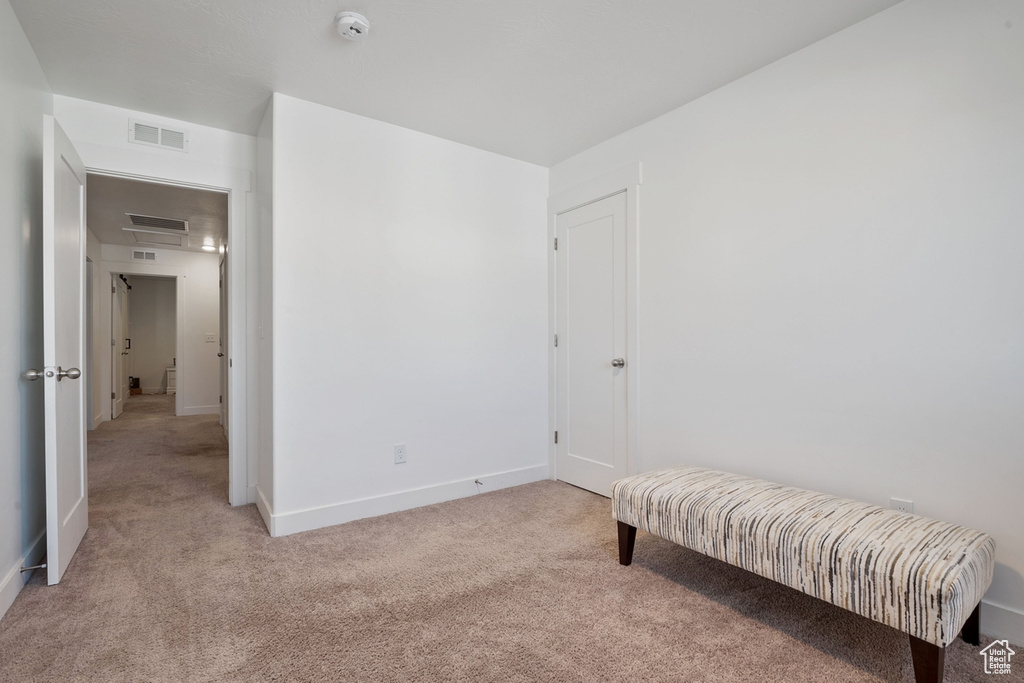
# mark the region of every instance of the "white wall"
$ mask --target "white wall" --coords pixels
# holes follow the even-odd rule
[[[253,356],[250,375],[257,378],[258,390],[251,401],[254,430],[249,437],[258,448],[257,489],[257,504],[269,530],[272,526],[271,513],[274,503],[273,417],[274,396],[273,391],[273,263],[272,248],[273,242],[274,170],[273,147],[274,108],[272,102],[268,106],[260,125],[257,137],[257,197],[259,216],[259,229],[253,232],[250,243],[253,256],[250,260],[256,267],[252,281],[255,306],[250,315],[256,322],[256,352]]]
[[[206,181],[218,188],[224,187],[218,177],[223,175],[223,168],[235,168],[250,174],[255,168],[255,139],[250,136],[141,112],[56,94],[54,98],[54,113],[89,168],[127,172],[163,179],[171,179],[202,183]],[[128,136],[130,118],[187,130],[189,134],[189,149],[186,153],[130,143]]]
[[[129,294],[129,336],[131,343],[129,360],[130,374],[139,378],[141,391],[145,394],[165,393],[167,388],[166,368],[174,364],[176,357],[176,282],[174,278],[132,276],[128,278],[131,287]]]
[[[273,421],[274,495],[271,533],[287,533],[547,477],[546,169],[286,96],[275,96],[273,104]],[[393,444],[407,443],[408,463],[394,465]]]
[[[217,340],[219,323],[219,254],[212,253],[157,249],[146,249],[156,253],[156,262],[142,264],[131,260],[132,246],[102,245],[103,261],[100,269],[105,273],[127,273],[130,280],[132,275],[171,276],[176,277],[176,326],[178,355],[176,409],[178,415],[215,414],[219,412],[220,378]],[[106,296],[101,303],[101,318],[98,324],[102,329],[110,330],[111,298]],[[110,361],[109,356],[100,365],[101,378],[106,376],[109,388]],[[207,342],[206,337],[212,334],[215,342]],[[103,416],[110,417],[109,404]]]
[[[1024,5],[1008,0],[910,0],[681,108],[553,167],[552,194],[639,159],[644,169],[640,208],[639,390],[641,470],[683,463],[711,466],[887,505],[891,496],[913,499],[918,513],[986,530],[998,540],[997,570],[982,613],[982,631],[1024,643],[1024,494],[1024,190]]]
[[[234,505],[255,502],[255,465],[259,454],[248,446],[249,430],[257,428],[248,424],[249,346],[255,346],[254,326],[250,325],[247,314],[255,306],[247,277],[251,273],[247,258],[247,241],[250,231],[256,228],[252,197],[256,150],[254,137],[116,107],[58,95],[54,97],[54,112],[89,169],[213,189],[229,191],[229,222],[228,245],[231,261],[228,288],[229,327],[228,346],[230,398],[229,441],[229,500]],[[161,125],[188,129],[190,137],[189,153],[130,144],[127,135],[129,119],[139,119]]]
[[[20,25],[7,0],[0,0],[0,308],[3,312],[3,331],[0,335],[0,617],[8,610],[29,575],[20,573],[20,567],[38,563],[44,551],[45,506],[42,381],[30,383],[20,378],[24,370],[42,367],[42,116],[52,112],[52,98],[47,81]]]
[[[90,266],[87,270],[87,292],[91,295],[91,299],[87,298],[87,333],[89,337],[86,348],[89,355],[88,370],[83,369],[87,383],[89,396],[87,403],[91,412],[87,421],[88,430],[95,429],[103,419],[103,404],[109,404],[109,399],[104,399],[104,387],[98,376],[98,370],[102,361],[101,355],[110,356],[110,329],[103,329],[98,325],[101,309],[100,297],[108,297],[110,286],[101,272],[102,245],[92,230],[87,228],[86,243],[86,256]]]

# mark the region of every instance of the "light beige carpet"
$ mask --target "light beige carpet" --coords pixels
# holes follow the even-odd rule
[[[123,416],[90,434],[90,530],[60,585],[51,588],[37,575],[0,623],[0,681],[909,681],[914,679],[905,635],[640,532],[632,567],[620,567],[609,500],[560,483],[543,482],[279,539],[270,539],[254,506],[231,508],[226,504],[227,464],[224,438],[215,417],[174,418],[169,397],[132,397]],[[958,641],[947,652],[946,682],[987,681],[978,650]],[[1024,681],[1023,662],[1000,681]]]

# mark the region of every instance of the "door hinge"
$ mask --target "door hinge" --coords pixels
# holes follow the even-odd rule
[[[111,288],[111,292],[112,294],[116,292],[116,289],[113,285]]]
[[[554,250],[558,250],[558,237],[554,238]]]
[[[558,336],[556,333],[554,336],[554,347],[558,348]]]
[[[554,443],[557,444],[558,442],[558,433],[556,430],[554,433]]]
[[[219,396],[219,403],[223,403],[223,395]]]
[[[113,392],[111,392],[111,399],[115,399],[116,397],[115,393]]]
[[[115,339],[111,339],[111,346],[116,346],[116,342]]]

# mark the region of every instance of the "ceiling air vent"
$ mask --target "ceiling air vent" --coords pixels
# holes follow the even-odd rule
[[[189,141],[187,131],[168,128],[153,124],[129,120],[129,141],[133,143],[149,145],[178,151],[187,152]]]
[[[160,232],[172,234],[187,234],[189,231],[188,221],[180,219],[167,218],[127,213],[128,216],[133,226],[137,226],[135,230],[143,232]],[[123,230],[131,230],[134,228],[126,227]]]
[[[149,261],[156,261],[156,252],[148,251],[136,250],[132,250],[132,260]]]

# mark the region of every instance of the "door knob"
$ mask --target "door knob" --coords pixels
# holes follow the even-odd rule
[[[59,365],[57,368],[57,380],[59,381],[65,377],[72,380],[77,379],[82,375],[81,371],[77,368],[70,368],[67,370],[62,370]]]
[[[28,370],[22,375],[26,380],[33,381],[45,377],[51,377],[55,374],[58,381],[65,377],[72,379],[78,379],[82,373],[78,368],[70,368],[65,371],[58,365],[56,373],[54,373],[52,368],[48,370],[45,369],[41,371],[33,369]]]
[[[220,352],[218,352],[217,356],[219,357],[223,357],[224,355],[224,353]]]
[[[623,368],[625,365],[625,360],[622,358],[617,358],[612,360],[612,366],[615,368]]]

